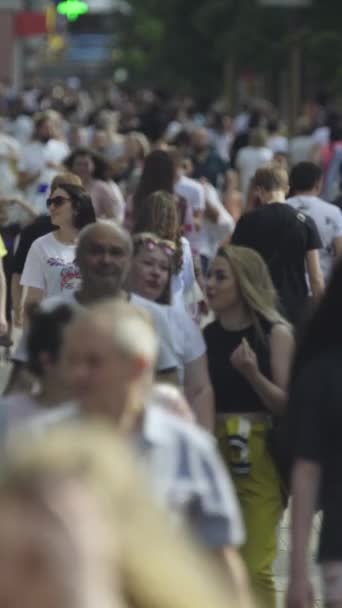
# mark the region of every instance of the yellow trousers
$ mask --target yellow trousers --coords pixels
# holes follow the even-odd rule
[[[236,464],[237,459],[236,450],[232,457],[232,450],[229,444],[229,435],[226,422],[219,422],[217,432],[220,448],[233,480],[238,497],[246,529],[247,541],[240,551],[248,569],[253,588],[260,605],[266,608],[276,608],[276,595],[272,568],[277,552],[277,531],[283,511],[283,506],[279,478],[272,459],[266,445],[266,438],[268,427],[266,423],[260,422],[251,424],[248,440],[248,452],[249,470],[244,474],[235,474],[229,465],[232,461]]]

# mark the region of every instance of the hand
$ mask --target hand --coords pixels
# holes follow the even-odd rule
[[[294,580],[290,580],[288,588],[286,602],[287,608],[312,608],[314,603],[314,595],[311,583],[306,576],[301,576],[299,573]]]
[[[0,335],[3,336],[7,334],[8,330],[8,324],[6,319],[4,318],[0,318]]]
[[[246,379],[250,379],[254,377],[259,371],[257,358],[255,352],[251,348],[247,340],[244,337],[242,341],[238,347],[232,354],[230,359],[231,363],[235,369],[241,373]]]

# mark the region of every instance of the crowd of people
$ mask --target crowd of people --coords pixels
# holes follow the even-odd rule
[[[310,608],[315,603],[307,564],[314,513],[323,510],[319,554],[326,605],[337,607],[342,603],[342,537],[337,526],[342,489],[338,475],[340,460],[339,398],[342,391],[339,366],[342,350],[338,314],[342,291],[342,215],[340,185],[342,162],[342,118],[337,111],[312,102],[298,122],[298,132],[291,138],[270,103],[252,102],[232,117],[218,101],[204,110],[187,98],[166,98],[149,90],[129,94],[103,82],[91,96],[74,81],[28,88],[18,96],[0,90],[0,339],[10,356],[10,376],[0,403],[0,434],[3,458],[0,482],[0,596],[11,608],[21,603],[49,608],[63,602],[84,607],[100,601],[108,608],[184,608],[234,605],[276,607],[273,566],[277,553],[278,527],[291,498],[291,542],[287,608]]]

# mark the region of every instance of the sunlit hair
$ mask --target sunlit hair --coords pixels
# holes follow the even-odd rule
[[[115,349],[125,356],[134,358],[138,357],[142,357],[149,363],[154,366],[156,360],[158,347],[158,341],[152,321],[150,317],[146,311],[124,301],[113,299],[101,302],[90,307],[88,312],[83,313],[100,327],[105,328],[110,335],[112,339]]]
[[[225,570],[225,579],[221,578],[213,564],[208,562],[197,545],[193,548],[184,529],[178,531],[166,515],[159,510],[148,494],[137,463],[132,454],[116,435],[107,428],[96,424],[73,424],[50,432],[34,441],[23,441],[12,448],[7,464],[2,458],[0,474],[0,496],[9,489],[34,486],[37,492],[42,488],[42,500],[48,500],[49,490],[53,493],[54,484],[64,479],[69,482],[75,480],[82,484],[99,503],[110,526],[109,541],[112,545],[113,576],[115,580],[119,574],[119,584],[127,606],[131,608],[221,608],[236,605]]]
[[[263,189],[267,192],[271,192],[280,190],[283,191],[287,194],[289,187],[289,179],[288,172],[284,169],[277,167],[271,164],[264,167],[258,169],[252,179],[252,187],[259,187]]]
[[[51,183],[50,190],[52,192],[58,188],[63,187],[63,185],[67,184],[75,186],[82,187],[82,181],[79,176],[71,172],[66,171],[55,176]]]
[[[286,324],[286,322],[278,311],[278,296],[270,275],[267,265],[259,254],[254,250],[244,247],[228,245],[219,248],[217,255],[227,260],[230,265],[238,286],[241,297],[252,319],[253,324],[261,337],[265,337],[260,320],[265,320],[271,323],[282,323]]]
[[[135,216],[134,233],[140,233],[147,232],[154,233],[162,239],[173,241],[176,245],[176,249],[174,261],[176,273],[180,271],[183,265],[183,258],[181,238],[181,228],[177,200],[174,195],[164,191],[157,191],[151,194],[140,203]]]

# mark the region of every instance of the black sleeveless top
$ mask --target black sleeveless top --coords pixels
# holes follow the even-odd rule
[[[215,396],[216,408],[216,413],[239,413],[270,412],[241,373],[234,369],[230,362],[230,358],[235,349],[239,346],[243,338],[247,339],[251,348],[255,351],[257,358],[260,372],[271,381],[271,373],[269,339],[272,328],[272,324],[264,320],[260,320],[261,327],[265,337],[264,342],[253,325],[238,331],[228,331],[223,328],[219,321],[215,321],[207,326],[204,331],[204,336],[206,342],[210,376]]]

